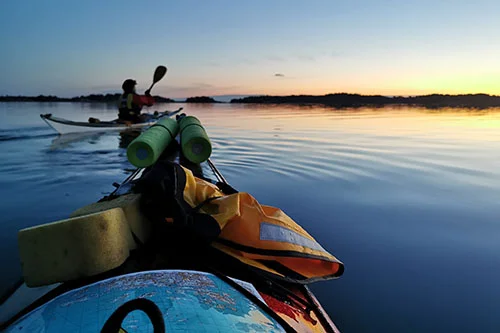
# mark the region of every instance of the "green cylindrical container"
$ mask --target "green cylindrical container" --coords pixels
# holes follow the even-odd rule
[[[174,119],[168,118],[163,118],[131,142],[127,148],[127,156],[129,161],[136,167],[147,167],[155,163],[165,149],[176,137],[179,131],[179,125]]]
[[[200,163],[205,161],[210,157],[212,150],[211,142],[204,128],[196,117],[192,116],[187,116],[179,119],[180,131],[181,147],[183,155],[190,161],[194,163]]]

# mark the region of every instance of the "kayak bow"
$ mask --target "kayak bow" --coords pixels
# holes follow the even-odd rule
[[[179,134],[169,145],[153,165],[137,169],[120,184],[114,184],[116,189],[96,203],[81,208],[71,214],[69,219],[25,229],[19,232],[20,254],[23,264],[24,283],[7,297],[0,307],[0,331],[22,333],[44,328],[46,332],[76,330],[81,332],[112,331],[132,332],[152,326],[159,331],[208,331],[311,332],[340,332],[308,287],[306,279],[320,272],[312,266],[326,258],[316,255],[310,266],[304,267],[309,277],[291,271],[302,265],[299,257],[289,257],[283,252],[272,260],[271,251],[260,253],[262,260],[253,260],[251,254],[244,259],[231,255],[229,243],[219,238],[211,243],[204,242],[204,237],[214,230],[209,228],[210,214],[215,214],[219,220],[227,217],[236,206],[268,210],[273,207],[259,205],[256,201],[234,205],[236,199],[247,196],[233,189],[209,158],[197,165],[183,156]],[[318,248],[313,239],[297,236],[292,240],[301,242],[307,247]],[[274,218],[281,218],[288,224],[293,223],[280,212],[274,211]],[[272,241],[271,220],[267,224],[267,241]],[[133,310],[142,310],[146,315],[126,317]],[[186,230],[200,225],[199,233],[186,234]],[[241,210],[235,221],[243,223],[245,211]],[[186,206],[186,201],[194,198],[203,202],[195,202]],[[339,266],[335,276],[342,275],[343,266]],[[251,226],[243,237],[250,238]],[[286,234],[281,226],[278,238]],[[224,206],[224,200],[229,198],[230,206]],[[212,191],[216,196],[203,199]],[[209,213],[215,208],[223,214]],[[331,265],[341,265],[332,258]],[[329,262],[323,261],[320,266],[327,267]],[[280,257],[288,260],[280,264]]]

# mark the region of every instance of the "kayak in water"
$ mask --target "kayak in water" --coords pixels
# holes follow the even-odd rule
[[[64,332],[68,331],[91,332],[198,331],[209,332],[340,332],[307,286],[313,282],[338,278],[343,273],[344,265],[326,250],[309,234],[279,208],[263,205],[249,193],[239,191],[232,187],[210,159],[211,143],[202,122],[182,114],[175,119],[165,118],[133,140],[127,148],[127,158],[134,165],[142,164],[109,194],[97,202],[74,211],[67,219],[21,230],[18,235],[19,249],[24,281],[2,298],[0,310],[0,329],[9,332]]]
[[[138,129],[150,126],[156,123],[160,119],[165,116],[171,116],[180,112],[183,108],[171,112],[167,111],[160,113],[156,112],[153,114],[142,114],[139,118],[141,122],[133,122],[121,119],[117,119],[112,121],[101,121],[95,118],[89,118],[87,122],[81,122],[73,121],[57,117],[53,117],[52,114],[41,114],[40,117],[51,127],[60,134],[75,133],[94,131],[102,132],[103,131],[117,130]],[[154,71],[152,84],[148,90],[148,94],[156,83],[158,83],[164,77],[167,72],[166,66],[160,65]],[[130,81],[136,82],[132,80],[126,80]]]
[[[53,116],[52,114],[41,114],[40,117],[52,128],[60,134],[76,133],[94,131],[112,131],[117,130],[138,129],[150,126],[154,124],[163,117],[168,116],[172,116],[182,111],[183,107],[173,111],[167,111],[156,114],[149,114],[145,122],[137,123],[133,123],[121,122],[117,120],[109,121],[100,121],[94,118],[89,119],[89,122],[81,122],[73,121]]]

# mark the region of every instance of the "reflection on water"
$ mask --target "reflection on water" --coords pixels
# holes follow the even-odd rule
[[[86,141],[90,143],[98,139],[105,134],[105,132],[101,133],[89,132],[83,132],[81,133],[72,133],[63,135],[59,135],[55,138],[52,141],[50,148],[51,151],[61,150],[66,148],[77,142],[82,142]]]
[[[50,148],[52,151],[65,149],[77,143],[81,143],[86,142],[90,144],[95,144],[99,140],[104,137],[109,136],[115,136],[118,134],[119,137],[118,148],[126,149],[131,142],[141,134],[141,130],[125,130],[127,131],[115,132],[111,133],[107,132],[92,132],[72,133],[61,135],[56,136],[52,141]]]
[[[500,229],[498,200],[500,191],[500,110],[441,110],[398,108],[371,109],[367,108],[333,110],[329,108],[219,104],[211,106],[184,104],[186,113],[198,116],[206,127],[214,145],[212,159],[228,181],[239,190],[252,193],[260,202],[280,207],[308,230],[325,247],[346,264],[345,273],[339,280],[314,284],[313,289],[340,328],[345,332],[412,331],[496,332],[500,330],[500,320],[496,314],[500,304],[500,287],[495,278],[500,272]],[[122,180],[133,167],[126,159],[126,147],[139,133],[107,133],[70,137],[57,137],[38,117],[42,112],[78,121],[94,117],[104,120],[115,118],[116,112],[94,103],[90,109],[83,104],[59,103],[40,105],[36,103],[0,103],[0,150],[4,159],[0,166],[1,250],[3,267],[9,267],[0,279],[3,287],[15,279],[20,270],[16,244],[16,232],[21,228],[64,218],[74,209],[94,201],[113,190],[112,183]],[[162,106],[174,110],[178,105]]]
[[[124,131],[119,133],[119,148],[126,149],[131,142],[141,134],[141,131],[133,130],[135,131]]]

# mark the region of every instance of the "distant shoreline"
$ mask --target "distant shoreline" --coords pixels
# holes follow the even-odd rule
[[[230,103],[261,104],[281,104],[304,105],[319,105],[340,108],[355,107],[378,107],[402,105],[413,106],[418,106],[430,108],[454,107],[469,108],[481,108],[500,107],[500,96],[489,95],[485,94],[472,94],[452,95],[436,94],[406,97],[389,97],[378,95],[365,95],[341,93],[317,96],[313,95],[266,96],[254,96],[235,99],[232,99]]]
[[[118,92],[117,94],[94,94],[83,96],[68,98],[64,98],[56,96],[50,95],[26,96],[14,96],[8,95],[4,96],[0,96],[0,102],[70,102],[93,103],[117,103],[121,96]],[[188,97],[183,101],[176,100],[156,95],[154,98],[156,103],[225,103],[227,102],[218,101],[211,97],[203,96]]]
[[[335,94],[319,95],[299,95],[277,96],[266,95],[237,98],[232,99],[228,102],[218,101],[211,97],[203,96],[189,97],[182,101],[160,96],[154,96],[156,103],[202,103],[265,104],[314,105],[318,105],[339,108],[378,107],[402,105],[435,108],[451,107],[456,108],[485,108],[500,107],[500,96],[484,94],[463,94],[457,95],[435,94],[405,97],[400,96],[390,97],[379,95],[367,95],[340,93]],[[121,94],[106,94],[106,95],[94,94],[90,95],[70,98],[62,98],[55,96],[47,96],[43,95],[35,96],[0,96],[0,102],[70,102],[93,103],[116,103]]]
[[[117,103],[121,95],[121,94],[93,94],[89,95],[69,98],[63,98],[56,96],[49,95],[27,96],[0,96],[0,102],[72,102],[95,103]],[[156,102],[163,103],[171,103],[175,102],[174,100],[160,96],[154,96]]]

